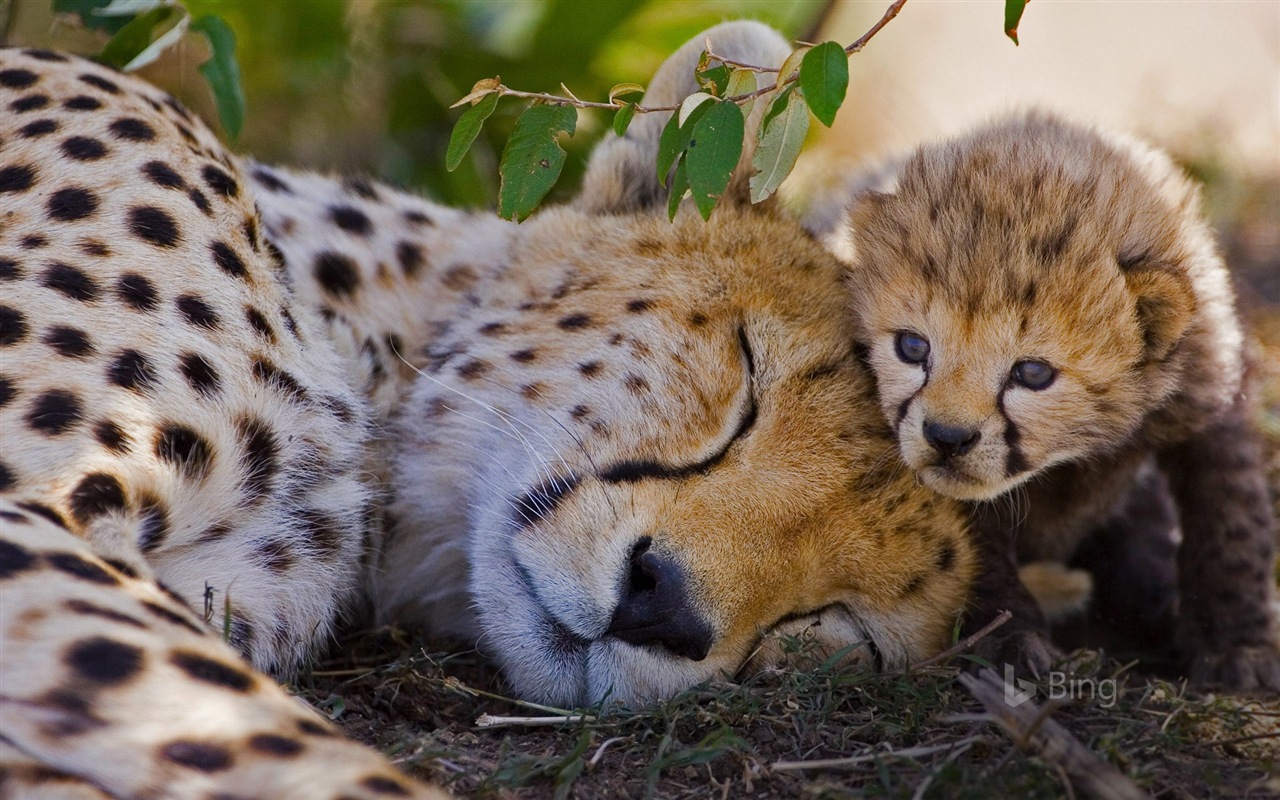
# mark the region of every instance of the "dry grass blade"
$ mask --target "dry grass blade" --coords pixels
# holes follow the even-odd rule
[[[1033,750],[1062,771],[1079,788],[1100,800],[1144,800],[1150,797],[1117,769],[1100,758],[1065,729],[1053,720],[1034,702],[1026,701],[1014,707],[1004,701],[1004,685],[992,670],[982,670],[978,675],[962,674],[959,680],[1014,741]]]
[[[880,750],[851,757],[802,761],[780,761],[771,765],[771,769],[778,771],[788,771],[808,769],[833,769],[854,766],[886,758],[919,758],[955,749],[967,749],[976,743],[985,740],[983,736],[972,736],[960,740],[936,745],[898,749]]]

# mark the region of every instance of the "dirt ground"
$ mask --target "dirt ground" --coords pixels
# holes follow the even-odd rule
[[[798,669],[689,690],[657,708],[534,726],[525,722],[480,728],[480,717],[530,717],[544,714],[509,699],[500,676],[476,655],[417,642],[401,631],[359,633],[343,646],[344,656],[318,666],[293,688],[356,737],[389,753],[407,771],[443,784],[461,796],[531,798],[893,797],[898,798],[1075,797],[1083,787],[1054,761],[1019,748],[957,681],[957,667],[931,668],[903,676],[840,671],[797,654]],[[1146,791],[1159,798],[1280,797],[1280,701],[1196,695],[1179,683],[1150,678],[1141,666],[1082,651],[1060,666],[1097,687],[1095,695],[1045,712],[1083,744]],[[1257,340],[1255,352],[1263,379],[1260,423],[1269,440],[1271,486],[1280,499],[1280,181],[1260,182],[1211,175],[1206,200],[1235,273],[1242,308]],[[816,769],[793,763],[836,758],[844,762]]]

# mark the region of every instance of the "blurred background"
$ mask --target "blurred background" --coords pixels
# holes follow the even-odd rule
[[[833,129],[811,125],[811,140],[783,194],[797,207],[842,168],[901,153],[921,141],[947,135],[1008,109],[1034,103],[1140,134],[1169,150],[1206,185],[1205,201],[1236,274],[1242,305],[1259,335],[1267,408],[1261,423],[1280,444],[1280,2],[1212,0],[1036,0],[1027,6],[1017,48],[1002,34],[1003,0],[913,0],[850,64],[850,93]],[[558,93],[561,80],[580,98],[601,100],[618,81],[644,82],[666,55],[695,33],[726,18],[757,18],[798,39],[854,41],[885,11],[886,0],[201,0],[235,30],[248,107],[245,127],[234,147],[264,160],[335,171],[360,172],[458,205],[492,206],[496,195],[498,156],[522,104],[504,99],[462,167],[450,174],[443,169],[444,153],[456,111],[447,108],[479,79],[499,75],[511,87]],[[0,34],[10,43],[96,53],[103,39],[55,17],[49,0],[0,0]],[[192,36],[143,72],[210,120],[217,119],[208,91],[195,68],[208,57],[202,39]],[[558,194],[573,192],[591,147],[609,126],[608,116],[582,111]],[[1280,452],[1274,447],[1274,485],[1280,488]]]

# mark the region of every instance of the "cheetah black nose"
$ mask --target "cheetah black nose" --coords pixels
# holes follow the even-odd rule
[[[689,601],[686,576],[682,567],[671,558],[650,551],[652,540],[645,536],[634,546],[630,559],[629,573],[622,588],[622,595],[606,633],[632,645],[660,645],[676,655],[695,661],[702,661],[710,650],[714,636],[711,626],[700,617]]]
[[[975,429],[949,426],[932,422],[926,422],[923,427],[923,433],[926,440],[939,454],[944,459],[961,456],[970,451],[981,438],[981,433]]]

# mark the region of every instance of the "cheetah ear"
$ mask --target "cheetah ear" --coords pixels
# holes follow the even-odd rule
[[[877,203],[895,192],[900,174],[906,164],[906,159],[894,159],[872,167],[861,166],[848,171],[836,167],[836,172],[845,172],[845,177],[829,187],[814,194],[802,218],[802,223],[817,239],[826,241],[841,237],[841,230],[852,225],[855,215],[860,211],[875,207]]]
[[[622,138],[610,132],[592,155],[576,206],[586,211],[598,213],[620,213],[666,208],[667,191],[659,184],[655,167],[661,133],[671,113],[651,113],[637,116]],[[700,55],[709,38],[715,52],[728,58],[762,66],[780,65],[791,52],[788,42],[776,31],[760,22],[734,21],[715,26],[693,37],[663,63],[655,74],[641,102],[647,106],[674,105],[698,90],[694,75]],[[757,102],[747,120],[743,152],[729,193],[734,194],[737,183],[746,184],[740,177],[748,173],[756,139],[756,131],[765,111],[765,103]],[[768,72],[758,75],[762,87],[773,80]]]
[[[1144,336],[1144,363],[1156,363],[1165,360],[1187,332],[1196,310],[1196,297],[1186,275],[1159,265],[1137,267],[1124,273],[1127,286],[1134,297],[1137,319]]]

